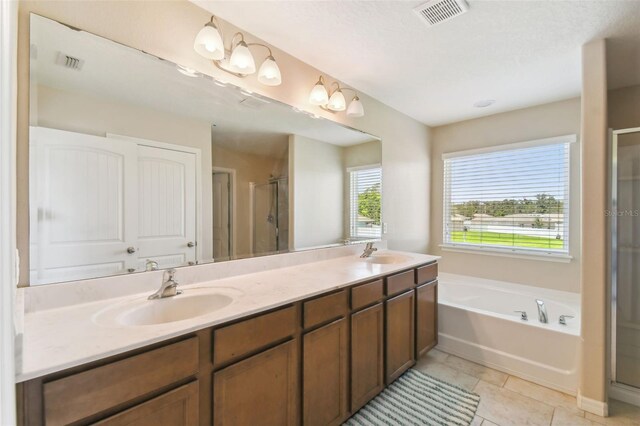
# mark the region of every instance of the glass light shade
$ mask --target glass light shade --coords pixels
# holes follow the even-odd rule
[[[253,57],[247,45],[244,41],[240,41],[233,50],[229,60],[229,67],[231,71],[238,73],[247,75],[255,73],[256,69],[255,62]]]
[[[355,96],[350,103],[348,107],[346,112],[347,116],[354,117],[360,117],[364,116],[364,110],[363,105],[357,96]]]
[[[326,105],[329,100],[328,93],[323,83],[319,80],[315,85],[311,91],[309,98],[309,102],[314,105]]]
[[[273,56],[269,56],[262,64],[258,72],[258,81],[263,84],[269,86],[277,86],[281,84],[281,73],[279,68]]]
[[[344,96],[341,90],[337,89],[331,96],[328,103],[327,107],[334,111],[342,111],[346,109],[346,101]]]
[[[194,50],[203,57],[213,60],[220,60],[224,58],[225,54],[223,42],[220,33],[213,23],[209,22],[199,32],[196,37],[194,43]]]

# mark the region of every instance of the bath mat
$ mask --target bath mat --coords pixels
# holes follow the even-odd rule
[[[345,426],[414,425],[452,425],[469,426],[473,419],[480,400],[480,396],[413,369],[410,369],[345,422]]]

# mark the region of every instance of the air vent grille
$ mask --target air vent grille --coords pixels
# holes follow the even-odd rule
[[[469,7],[465,0],[432,0],[414,9],[415,13],[422,18],[427,25],[432,26],[447,21],[468,11]]]
[[[80,71],[84,64],[84,60],[70,55],[65,54],[59,51],[56,60],[56,64],[57,64],[66,68],[69,69]]]

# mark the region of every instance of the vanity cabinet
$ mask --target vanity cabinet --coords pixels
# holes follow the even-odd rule
[[[351,411],[355,412],[381,391],[384,387],[384,305],[380,303],[351,315],[351,407]]]
[[[338,425],[345,420],[349,412],[348,388],[349,380],[348,372],[349,356],[348,322],[343,318],[305,334],[303,340],[303,424],[307,426]]]
[[[416,288],[416,358],[418,358],[437,345],[437,280],[423,285]]]
[[[258,425],[296,425],[298,421],[298,352],[297,341],[294,339],[239,362],[214,373],[213,398],[213,426]]]
[[[177,388],[141,404],[110,417],[102,421],[97,422],[96,425],[103,426],[142,426],[146,425],[163,426],[197,426],[199,417],[198,402],[198,383],[195,381]]]
[[[64,425],[68,424],[200,426],[289,425],[339,425],[373,398],[415,363],[416,358],[437,344],[437,267],[436,262],[349,287],[332,291],[263,312],[197,331],[143,348],[27,381],[18,385],[19,421],[21,425]]]
[[[386,384],[390,384],[415,363],[415,290],[410,290],[386,301]]]

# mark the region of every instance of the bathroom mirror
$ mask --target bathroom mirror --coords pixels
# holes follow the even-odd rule
[[[312,115],[93,34],[32,14],[30,31],[29,232],[29,280],[31,285],[77,280],[313,248],[381,238],[381,143],[376,137]]]

